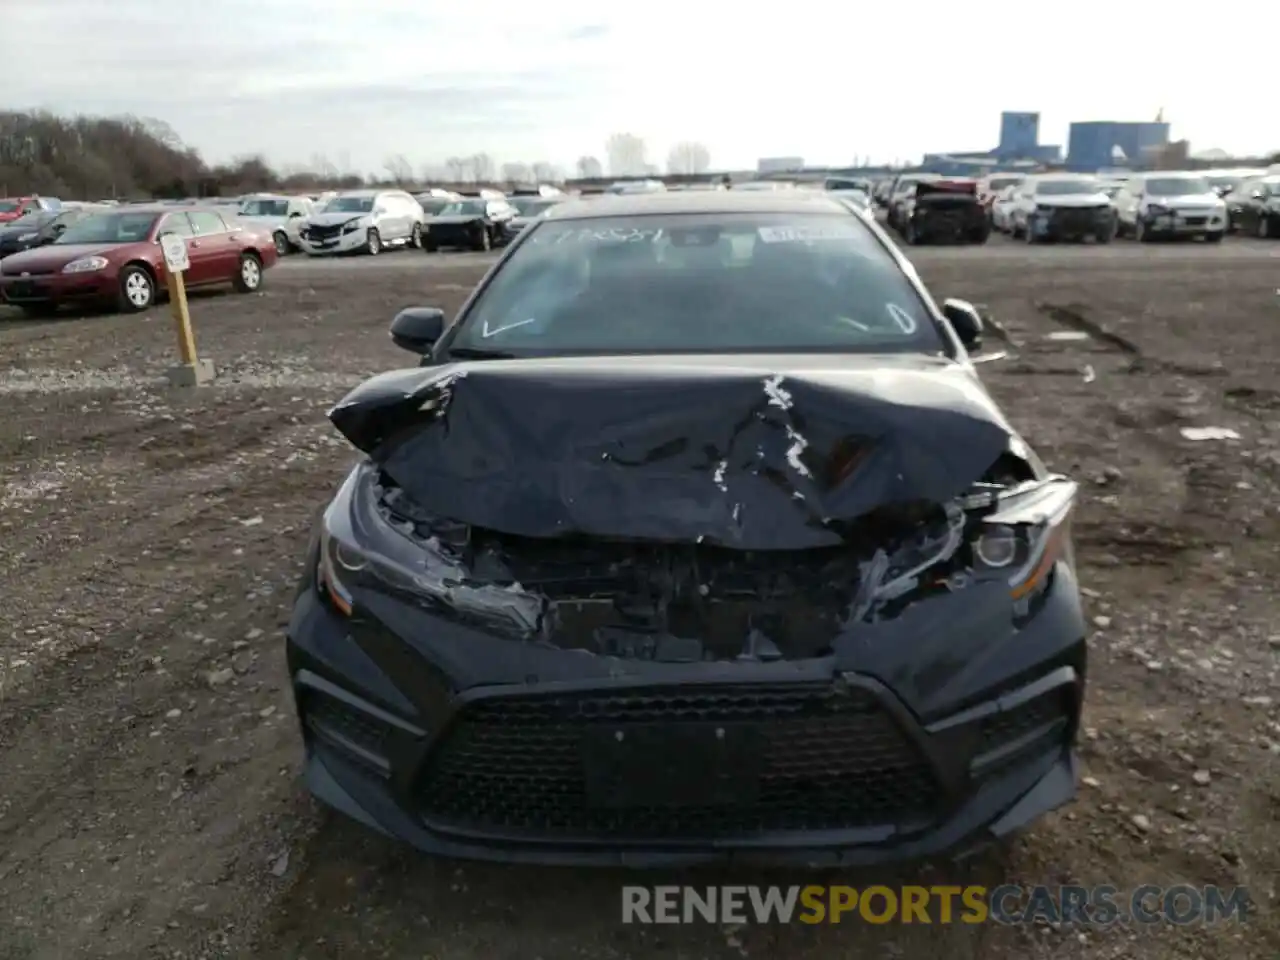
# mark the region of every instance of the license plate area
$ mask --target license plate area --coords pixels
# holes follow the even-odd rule
[[[756,725],[736,723],[607,724],[589,729],[584,736],[583,755],[588,804],[596,808],[619,809],[642,807],[696,807],[750,804],[758,799],[762,756],[762,736]]]

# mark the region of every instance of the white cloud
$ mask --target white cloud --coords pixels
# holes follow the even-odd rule
[[[478,5],[429,5],[420,0],[214,0],[200,5],[152,0],[49,0],[19,5],[9,0],[0,42],[7,105],[69,112],[130,113],[163,119],[211,160],[261,151],[274,163],[306,162],[319,153],[369,172],[397,153],[419,164],[482,150],[501,160],[548,160],[569,166],[580,153],[601,154],[608,133],[623,130],[646,137],[655,162],[675,140],[696,139],[707,143],[716,166],[750,166],[761,155],[802,155],[811,162],[844,162],[867,155],[879,160],[995,145],[1000,109],[1040,110],[1042,141],[1064,141],[1070,120],[1151,119],[1162,106],[1178,137],[1237,152],[1273,147],[1266,125],[1230,106],[1239,96],[1221,94],[1213,23],[1195,42],[1203,69],[1172,65],[1188,24],[1182,14],[1170,35],[1161,32],[1169,14],[1132,1],[1083,0],[1069,7],[967,9],[929,0],[898,10],[835,3],[786,8],[712,5],[660,0],[642,5],[612,5],[582,0],[494,0]],[[1265,59],[1229,64],[1232,89],[1270,89],[1271,68]],[[1232,20],[1256,12],[1270,20],[1259,0],[1247,0]]]

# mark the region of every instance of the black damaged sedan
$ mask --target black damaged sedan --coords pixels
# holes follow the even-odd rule
[[[822,194],[728,192],[623,196],[559,204],[518,238],[447,327],[439,310],[415,307],[396,316],[390,332],[421,364],[369,379],[331,410],[332,423],[364,454],[322,514],[288,631],[288,665],[305,743],[307,785],[321,800],[373,828],[437,854],[512,861],[656,865],[745,858],[832,866],[971,852],[1071,799],[1087,652],[1069,531],[1077,485],[1048,471],[1013,430],[980,383],[969,356],[981,346],[981,319],[967,302],[935,302],[879,227]]]

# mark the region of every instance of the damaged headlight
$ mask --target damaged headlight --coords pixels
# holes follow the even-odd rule
[[[1052,571],[1059,560],[1072,562],[1069,523],[1075,505],[1078,484],[1063,477],[1051,477],[1044,480],[1029,482],[998,496],[990,512],[984,515],[977,524],[970,542],[976,575],[985,579],[995,577],[1007,578],[1013,600],[1028,598],[1048,585]]]
[[[350,617],[355,609],[357,591],[361,588],[400,597],[453,614],[500,632],[528,637],[540,630],[546,606],[542,596],[525,591],[519,583],[475,579],[459,552],[438,536],[423,536],[412,521],[397,522],[383,515],[378,508],[377,470],[364,463],[352,471],[321,518],[320,553],[316,574],[318,587],[337,612]]]

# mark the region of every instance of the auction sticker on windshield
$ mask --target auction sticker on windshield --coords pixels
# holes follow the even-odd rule
[[[856,240],[862,236],[857,229],[842,225],[836,226],[801,226],[791,227],[763,226],[758,228],[758,235],[761,241],[767,243],[803,243],[828,240]]]

